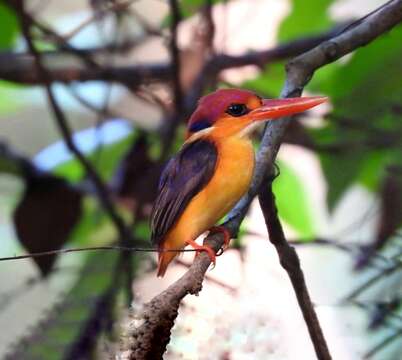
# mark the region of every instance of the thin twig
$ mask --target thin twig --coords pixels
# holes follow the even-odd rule
[[[54,40],[60,48],[73,54],[80,57],[89,67],[99,67],[99,64],[88,54],[82,52],[78,49],[68,43],[68,42],[63,36],[59,34],[49,27],[39,22],[27,12],[25,12],[25,17],[27,21],[27,24],[34,25],[39,29],[46,35]],[[16,6],[20,7],[19,3],[21,0],[14,1],[8,0],[11,6]]]
[[[186,114],[183,110],[183,93],[181,83],[181,66],[180,51],[178,45],[178,29],[181,19],[180,9],[177,0],[169,0],[170,12],[172,17],[170,29],[170,36],[169,47],[171,62],[170,69],[171,67],[173,85],[174,105],[174,109],[166,118],[163,122],[162,131],[162,154],[168,154],[171,146],[174,141],[174,135],[178,126],[186,116]],[[160,160],[165,160],[164,158]]]
[[[203,11],[203,17],[205,22],[207,35],[206,34],[206,39],[209,52],[214,55],[214,48],[215,28],[215,24],[213,18],[213,4],[212,0],[206,0],[205,5],[205,7]]]
[[[398,338],[402,336],[402,329],[398,329],[400,330],[397,330],[392,334],[385,338],[364,355],[363,359],[371,359],[374,355],[397,339]]]
[[[179,6],[177,0],[169,0],[170,10],[172,16],[171,29],[170,27],[171,32],[170,45],[169,43],[172,66],[173,76],[174,97],[175,107],[176,114],[180,112],[182,105],[182,99],[183,97],[180,79],[180,74],[181,68],[180,63],[180,53],[177,40],[178,32],[178,27],[181,20],[181,16]]]
[[[129,8],[136,0],[130,0],[123,2],[115,2],[107,3],[103,4],[103,8],[100,8],[95,11],[85,20],[73,29],[66,33],[61,36],[67,41],[75,36],[85,28],[100,19],[106,16],[108,12],[110,13],[114,12],[117,13],[126,12]]]
[[[329,360],[331,357],[313,305],[310,298],[303,272],[300,266],[300,262],[297,253],[293,247],[289,245],[285,237],[278,215],[274,196],[272,192],[272,185],[267,185],[263,184],[259,193],[259,201],[265,220],[269,235],[269,240],[275,247],[277,251],[281,265],[286,271],[292,284],[297,299],[308,329],[318,359],[323,360]]]
[[[386,276],[390,276],[392,274],[397,271],[400,271],[402,267],[402,264],[394,264],[383,269],[378,273],[374,275],[369,279],[364,282],[363,284],[358,287],[343,300],[346,302],[350,301],[355,298],[360,294],[377,282],[380,279]]]

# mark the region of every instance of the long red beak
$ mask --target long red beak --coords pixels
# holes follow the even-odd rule
[[[296,98],[276,99],[264,99],[262,106],[252,111],[248,114],[250,118],[254,121],[264,120],[287,116],[294,114],[299,113],[314,107],[326,101],[328,97],[315,96],[317,97],[300,97]]]

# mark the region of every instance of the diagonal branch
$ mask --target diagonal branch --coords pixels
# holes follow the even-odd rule
[[[137,321],[132,327],[128,336],[128,343],[125,349],[129,359],[161,359],[170,337],[170,332],[178,313],[178,308],[182,299],[189,294],[197,294],[201,289],[204,276],[210,264],[209,256],[202,252],[195,260],[193,264],[187,272],[167,289],[145,305],[143,311],[137,316],[141,321],[141,325],[136,327]],[[317,69],[336,60],[362,46],[366,45],[399,23],[402,19],[402,0],[394,0],[389,3],[338,35],[324,42],[315,48],[289,62],[287,66],[287,78],[285,86],[282,92],[283,97],[296,96],[300,94]],[[224,225],[234,236],[237,232],[240,224],[243,219],[252,200],[258,193],[267,173],[271,168],[279,148],[282,137],[290,119],[282,119],[277,121],[271,122],[267,125],[257,157],[257,163],[254,180],[247,195],[242,199],[231,214],[230,220]],[[218,250],[223,244],[223,237],[220,233],[208,237],[204,242]]]

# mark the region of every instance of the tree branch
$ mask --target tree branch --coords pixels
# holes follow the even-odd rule
[[[180,56],[180,52],[177,41],[178,29],[181,20],[181,16],[179,6],[177,0],[169,0],[170,11],[172,15],[171,32],[170,45],[169,43],[172,68],[173,84],[174,94],[175,110],[178,114],[180,112],[182,105],[182,98],[183,96],[180,79],[181,65]]]
[[[317,358],[321,360],[327,360],[331,359],[329,351],[314,308],[310,298],[297,253],[293,247],[289,245],[285,237],[278,215],[271,184],[266,187],[264,183],[259,193],[259,201],[264,217],[266,223],[270,241],[275,247],[277,251],[281,265],[287,272],[295,292],[300,308],[302,312],[311,338],[316,352]]]
[[[166,290],[152,299],[136,317],[142,321],[140,326],[133,325],[128,336],[128,343],[125,349],[130,359],[161,359],[170,337],[170,332],[178,313],[178,308],[182,299],[188,294],[197,294],[201,289],[204,275],[210,264],[210,260],[207,254],[201,253],[194,261],[189,270]],[[282,93],[283,97],[298,96],[311,78],[315,70],[367,44],[400,22],[402,18],[402,0],[394,0],[333,38],[324,42],[315,48],[289,62],[287,66],[287,79]],[[243,219],[252,200],[256,196],[267,173],[271,168],[289,120],[285,119],[269,122],[265,130],[260,149],[257,156],[257,163],[253,182],[248,193],[239,203],[231,213],[230,219],[225,225],[234,236],[237,232],[240,224]],[[215,234],[206,238],[205,243],[211,246],[217,251],[223,244],[223,235]]]
[[[118,67],[108,66],[85,66],[79,63],[69,64],[66,60],[66,55],[71,56],[71,52],[54,51],[41,53],[44,62],[47,66],[49,81],[65,83],[95,81],[93,80],[117,82],[130,87],[135,87],[144,83],[172,81],[174,74],[171,63],[160,63]],[[254,51],[238,56],[233,56],[222,54],[214,56],[207,62],[202,73],[204,75],[208,74],[209,79],[225,69],[250,65],[256,65],[261,67],[265,64],[286,59],[300,54],[310,49],[339,32],[340,27],[338,26],[327,33],[295,40],[264,51]],[[33,56],[29,54],[8,53],[0,53],[0,78],[6,80],[29,85],[44,84],[44,80],[36,68]],[[87,55],[88,51],[78,50],[73,53],[79,60],[82,53]]]

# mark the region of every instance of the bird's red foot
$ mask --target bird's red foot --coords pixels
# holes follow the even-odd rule
[[[196,256],[197,256],[199,252],[203,251],[207,252],[208,255],[210,259],[214,266],[215,266],[216,262],[216,258],[215,251],[210,247],[206,245],[200,245],[195,242],[195,241],[190,239],[185,242],[196,250]]]
[[[230,232],[223,226],[214,226],[209,229],[209,235],[215,234],[220,232],[221,233],[223,234],[224,238],[224,244],[222,249],[222,252],[226,250],[229,246],[229,245],[231,238]],[[220,253],[219,255],[221,255]]]

